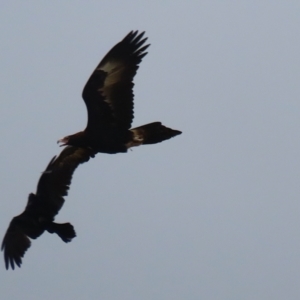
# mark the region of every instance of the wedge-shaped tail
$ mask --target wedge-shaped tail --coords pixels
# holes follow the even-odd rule
[[[181,134],[181,131],[171,129],[161,124],[161,122],[154,122],[142,126],[131,129],[130,130],[133,134],[132,141],[131,141],[127,144],[127,148],[129,148],[134,146],[138,146],[142,144],[155,144],[171,138],[176,136],[177,135]]]

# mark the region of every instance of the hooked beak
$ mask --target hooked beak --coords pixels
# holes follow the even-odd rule
[[[57,144],[61,144],[58,146],[63,147],[61,146],[66,146],[68,142],[68,138],[66,137],[63,138],[58,140],[57,143]]]

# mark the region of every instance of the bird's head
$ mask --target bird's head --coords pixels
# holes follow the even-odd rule
[[[59,146],[65,146],[70,145],[68,146],[85,147],[86,145],[86,138],[84,132],[78,132],[78,133],[64,137],[64,138],[58,140],[57,143],[61,145]]]
[[[65,136],[67,137],[62,138],[57,141],[58,144],[61,144],[59,145],[60,147],[68,145],[70,141],[70,136]]]

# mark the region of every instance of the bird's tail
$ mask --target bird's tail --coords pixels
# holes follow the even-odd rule
[[[171,138],[182,133],[181,131],[171,129],[161,124],[161,122],[154,122],[135,128],[129,130],[133,133],[133,137],[131,141],[127,144],[127,148],[133,147],[134,146],[138,146],[142,144],[155,144]]]
[[[60,224],[52,222],[50,226],[46,229],[50,233],[56,233],[65,243],[70,242],[75,236],[76,238],[76,234],[73,226],[69,223]]]

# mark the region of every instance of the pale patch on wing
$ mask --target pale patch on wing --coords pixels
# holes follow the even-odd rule
[[[123,65],[119,64],[118,66],[111,70],[111,72],[109,72],[104,82],[104,90],[106,87],[110,87],[116,83],[120,82],[120,81],[122,78],[123,71],[125,67]]]
[[[102,64],[99,68],[96,69],[102,71],[103,71],[107,73],[110,73],[112,70],[120,65],[120,63],[116,61],[110,61],[106,62],[103,66]]]
[[[122,80],[122,76],[124,72],[125,66],[121,61],[109,61],[102,66],[97,69],[103,71],[107,73],[107,75],[105,79],[103,87],[99,89],[99,90],[104,97],[104,101],[110,105],[111,106],[112,105],[110,97],[111,90],[113,89],[113,86]]]
[[[112,85],[118,82],[122,79],[122,74],[125,67],[124,63],[121,61],[110,61],[97,69],[103,71],[108,74],[107,75],[105,79],[104,86],[104,88]]]

